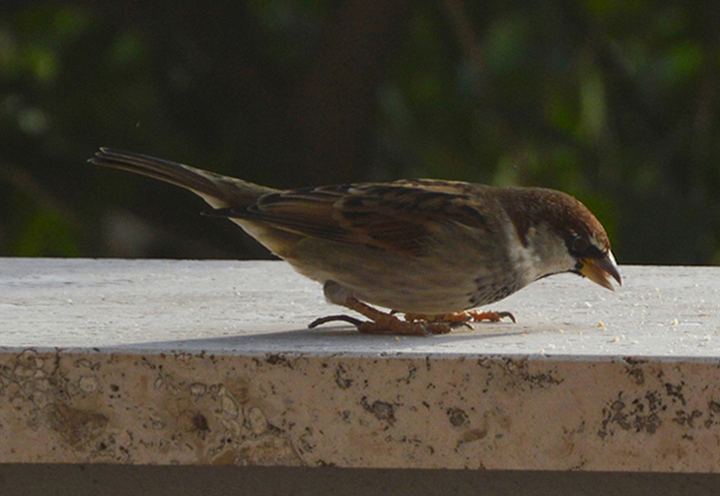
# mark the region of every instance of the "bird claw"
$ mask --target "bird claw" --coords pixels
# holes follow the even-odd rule
[[[402,321],[387,314],[387,319],[382,319],[382,322],[364,321],[345,315],[333,315],[316,319],[308,325],[308,328],[313,328],[331,322],[339,321],[349,323],[355,326],[358,331],[363,334],[390,335],[430,336],[432,335],[449,333],[457,324],[428,322],[412,322]],[[457,323],[461,325],[464,323]]]
[[[474,310],[463,312],[468,314],[471,318],[470,320],[474,322],[486,321],[493,322],[500,322],[504,318],[509,318],[513,323],[517,323],[516,319],[512,313],[505,311],[498,312],[498,311],[475,311]]]
[[[311,322],[307,327],[311,329],[329,322],[340,321],[346,322],[356,326],[359,329],[362,324],[368,323],[346,315],[333,315],[329,316],[318,318]]]
[[[514,324],[516,320],[512,313],[505,311],[500,312],[496,311],[487,311],[469,310],[467,311],[458,312],[436,315],[412,314],[405,314],[405,320],[411,322],[422,321],[440,323],[446,323],[454,327],[459,326],[465,326],[471,328],[468,322],[479,322],[484,321],[495,322],[499,322],[504,318],[510,318]]]

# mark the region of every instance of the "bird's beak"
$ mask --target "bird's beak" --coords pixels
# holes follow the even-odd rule
[[[610,290],[614,291],[614,287],[609,280],[608,275],[616,280],[619,285],[622,285],[621,277],[619,273],[617,265],[611,251],[604,258],[596,259],[581,259],[582,266],[579,272],[592,281]]]

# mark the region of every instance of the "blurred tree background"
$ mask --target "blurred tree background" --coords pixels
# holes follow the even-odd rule
[[[198,216],[205,203],[188,192],[131,174],[93,167],[85,162],[99,146],[124,148],[279,187],[410,177],[435,177],[503,185],[539,185],[564,190],[583,200],[607,227],[620,263],[718,264],[720,253],[720,3],[708,1],[503,0],[480,2],[460,0],[369,2],[362,0],[253,0],[241,2],[55,0],[51,1],[4,0],[0,10],[0,256],[76,256],[254,258],[268,255],[230,222]]]

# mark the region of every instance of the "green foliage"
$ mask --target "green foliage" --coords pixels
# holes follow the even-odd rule
[[[56,212],[49,210],[40,211],[27,221],[17,237],[13,252],[16,256],[31,257],[41,256],[58,257],[78,256],[82,254],[76,242],[77,235],[64,219]]]
[[[361,9],[360,3],[319,0],[281,0],[202,4],[181,0],[170,9],[142,2],[31,2],[10,8],[0,18],[0,251],[5,256],[82,256],[125,255],[107,233],[118,232],[113,212],[129,208],[139,221],[173,243],[151,245],[144,256],[253,257],[261,254],[226,225],[192,216],[201,206],[185,194],[140,179],[90,167],[84,162],[98,146],[124,147],[277,186],[321,182],[427,176],[508,185],[539,185],[561,189],[582,199],[608,228],[620,263],[720,263],[720,145],[718,120],[720,65],[716,27],[720,8],[711,3],[585,0],[392,3]]]

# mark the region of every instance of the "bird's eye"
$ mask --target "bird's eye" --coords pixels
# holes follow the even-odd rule
[[[576,253],[581,254],[585,252],[589,247],[590,243],[586,238],[582,237],[577,237],[573,239],[572,248]]]

